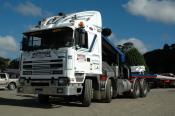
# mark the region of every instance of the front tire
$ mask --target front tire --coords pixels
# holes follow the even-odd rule
[[[110,103],[112,100],[113,93],[113,89],[112,84],[110,78],[107,82],[106,89],[106,96],[105,101],[106,103]]]
[[[149,90],[147,89],[149,89],[148,82],[144,79],[145,80],[141,80],[140,85],[140,97],[146,97],[147,94]]]
[[[91,103],[92,95],[92,80],[88,79],[86,79],[84,85],[83,93],[82,98],[82,106],[87,107],[89,107]]]
[[[10,90],[15,90],[16,88],[16,84],[14,83],[9,83],[8,88]]]
[[[132,98],[136,98],[140,97],[140,84],[138,80],[136,80],[134,84],[133,82],[134,86],[133,84],[133,91],[131,93]]]
[[[47,95],[38,94],[38,99],[39,103],[44,104],[50,103],[49,102],[49,96]]]

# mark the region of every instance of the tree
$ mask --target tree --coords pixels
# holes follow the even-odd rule
[[[17,69],[19,68],[19,59],[15,59],[11,60],[6,58],[0,57],[0,72],[3,71],[8,68]]]
[[[146,62],[149,67],[151,73],[159,73],[157,74],[164,73],[174,73],[175,75],[175,59],[174,61],[175,57],[175,49],[173,48],[174,44],[171,45],[165,44],[163,48],[164,49],[159,49],[148,52],[144,54],[144,56],[146,60]]]
[[[124,51],[128,51],[133,48],[134,48],[134,44],[131,42],[126,42],[128,43],[124,43],[123,46]]]
[[[170,48],[168,44],[164,44],[163,50],[170,50]]]
[[[10,63],[8,67],[9,68],[14,69],[18,69],[19,67],[19,59],[13,59]]]
[[[4,70],[8,67],[10,59],[5,59],[7,58],[0,57],[0,70]]]
[[[133,66],[140,65],[146,65],[145,60],[142,54],[140,54],[138,50],[135,48],[133,48],[131,49],[125,53],[126,55],[126,59],[128,64],[132,66],[133,64]]]
[[[149,70],[147,66],[143,55],[135,48],[133,43],[128,42],[128,43],[123,44],[123,49],[124,47],[123,52],[124,52],[126,57],[126,61],[129,66],[135,66],[142,65],[146,67],[146,71],[148,72]]]

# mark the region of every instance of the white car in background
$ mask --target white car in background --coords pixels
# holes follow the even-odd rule
[[[12,75],[8,76],[10,75],[6,73],[0,73],[0,89],[4,89],[8,88],[10,90],[15,90],[18,84],[18,77],[16,75]]]

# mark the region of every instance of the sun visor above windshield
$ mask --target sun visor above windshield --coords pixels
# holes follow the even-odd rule
[[[35,35],[39,35],[43,34],[41,35],[51,33],[61,32],[68,31],[72,31],[72,29],[68,27],[63,27],[65,28],[57,28],[47,29],[34,31],[22,33],[27,36],[29,35],[33,36],[32,35],[34,36]]]

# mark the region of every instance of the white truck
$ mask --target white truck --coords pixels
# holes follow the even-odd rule
[[[0,73],[0,89],[4,89],[9,88],[7,89],[12,90],[16,89],[16,88],[18,84],[18,78],[15,77],[14,79],[12,75],[12,79],[9,75],[10,74],[4,73]]]
[[[142,76],[139,71],[134,71],[134,77],[132,77],[130,66],[126,65],[125,60],[125,56],[120,49],[114,46],[107,38],[111,33],[111,30],[107,28],[103,29],[102,26],[102,21],[100,12],[96,11],[86,11],[69,14],[58,13],[60,14],[58,15],[46,18],[40,21],[38,25],[34,27],[30,30],[26,32],[24,32],[24,36],[22,42],[22,47],[20,75],[20,79],[19,81],[20,85],[18,88],[18,93],[23,94],[38,94],[38,98],[40,102],[48,102],[50,97],[55,96],[63,97],[67,98],[72,97],[78,97],[81,102],[83,106],[89,106],[92,99],[103,100],[101,101],[109,102],[118,95],[121,95],[125,93],[129,93],[133,98],[142,97],[146,97],[148,90],[148,84],[146,76]],[[137,68],[134,67],[132,70],[137,69],[140,67],[138,65]],[[139,76],[135,75],[138,73]]]

